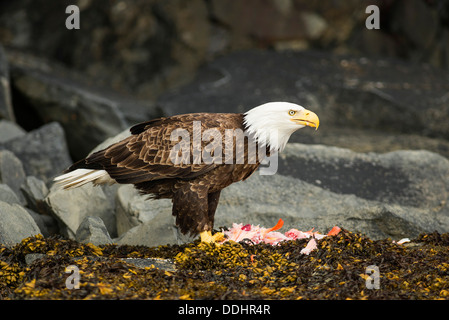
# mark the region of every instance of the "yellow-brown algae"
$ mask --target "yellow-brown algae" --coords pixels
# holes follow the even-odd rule
[[[154,247],[81,244],[71,240],[38,236],[27,238],[13,248],[8,248],[0,245],[0,299],[449,299],[449,235],[436,233],[424,234],[404,245],[395,244],[391,239],[374,241],[360,234],[343,230],[337,235],[316,241],[318,248],[307,256],[300,253],[307,244],[307,239],[282,242],[275,246],[267,244],[253,244],[229,242],[219,245],[195,242],[180,246],[176,245]],[[141,268],[125,258],[143,259],[152,258],[171,261],[171,265],[147,265]],[[79,289],[67,288],[67,280],[71,273],[66,273],[66,266],[75,266],[79,272]],[[40,254],[36,260],[27,265],[25,258],[29,254]],[[367,271],[367,267],[378,267],[378,275]],[[376,276],[379,281],[379,289],[373,288],[372,284]]]

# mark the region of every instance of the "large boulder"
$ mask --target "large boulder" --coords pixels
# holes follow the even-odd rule
[[[48,207],[45,200],[49,192],[49,191],[45,182],[33,176],[27,176],[20,189],[25,201],[26,209],[35,221],[41,231],[41,234],[45,237],[60,233],[57,220],[51,215],[51,211]]]
[[[16,204],[21,205],[21,202],[18,197],[12,189],[6,184],[0,183],[0,201],[10,204]]]
[[[25,135],[15,138],[0,144],[0,149],[6,149],[12,151],[22,162],[26,175],[34,176],[44,181],[46,181],[58,174],[70,165],[71,161],[66,142],[64,130],[58,122],[51,122],[39,128],[29,132]]]
[[[33,210],[38,213],[47,214],[47,209],[45,203],[45,199],[49,192],[49,191],[45,182],[33,176],[27,176],[24,182],[21,186],[21,191],[26,201],[27,207]]]
[[[111,244],[112,240],[110,237],[105,225],[104,225],[103,221],[100,217],[96,217],[86,216],[80,225],[76,233],[76,241],[83,243],[91,243],[95,245],[100,245]]]
[[[449,160],[437,154],[423,150],[419,151],[402,150],[383,154],[371,153],[357,153],[347,149],[318,145],[288,144],[284,152],[279,155],[278,174],[291,176],[319,187],[340,194],[351,194],[364,199],[377,201],[394,205],[406,206],[427,209],[432,212],[446,210],[445,205],[449,196]]]
[[[0,42],[5,42],[10,47],[17,48],[64,63],[76,70],[80,70],[98,83],[105,84],[119,91],[127,91],[137,93],[145,97],[154,97],[170,85],[178,84],[191,76],[191,72],[204,60],[209,49],[210,29],[210,20],[207,3],[202,0],[191,0],[187,6],[181,1],[153,1],[125,2],[114,1],[105,5],[97,1],[78,3],[81,13],[81,30],[69,30],[65,28],[67,2],[59,2],[47,7],[44,0],[19,0],[13,3],[0,4]],[[38,19],[44,15],[47,19]]]
[[[139,101],[128,96],[118,94],[109,89],[97,87],[82,75],[54,63],[15,51],[10,51],[12,85],[18,102],[15,107],[20,116],[19,121],[24,123],[31,127],[44,123],[55,121],[60,123],[66,133],[67,142],[71,153],[77,158],[83,157],[94,147],[109,137],[114,135],[128,127],[128,122],[141,122],[160,113],[148,102]]]
[[[129,230],[117,239],[117,244],[122,245],[145,245],[150,247],[168,244],[178,244],[177,230],[173,225],[173,217],[165,212],[156,212],[155,216],[148,222],[137,225]]]
[[[385,154],[367,153],[356,153],[346,149],[316,145],[289,144],[279,158],[278,174],[271,176],[263,176],[255,175],[243,183],[238,183],[224,190],[217,213],[216,225],[229,225],[232,219],[242,220],[248,217],[250,223],[274,224],[277,218],[284,218],[288,227],[296,224],[308,228],[315,227],[328,228],[336,224],[349,229],[362,232],[373,238],[417,236],[419,232],[449,231],[449,206],[447,205],[449,196],[449,162],[446,158],[427,151],[398,151]],[[220,219],[220,210],[225,210]]]
[[[45,200],[52,215],[57,219],[60,224],[60,229],[62,234],[72,239],[75,239],[76,233],[80,225],[87,216],[98,217],[102,219],[111,236],[116,235],[116,230],[114,206],[114,199],[108,198],[101,187],[96,187],[91,184],[87,184],[77,188],[68,190],[62,189],[59,185],[55,184],[50,189],[50,191]]]
[[[28,212],[18,204],[9,204],[0,200],[0,243],[10,247],[18,243],[23,239],[35,235],[40,234],[40,231],[36,223]]]
[[[143,223],[149,222],[153,219],[157,212],[165,211],[170,212],[171,210],[171,200],[157,201],[146,201],[145,196],[140,195],[133,185],[123,185],[118,188],[116,199],[116,210],[117,232],[119,236],[132,228]]]
[[[44,214],[38,213],[28,208],[25,208],[30,215],[33,219],[39,228],[41,233],[44,237],[48,237],[54,235],[60,235],[60,232],[57,220],[52,216],[48,214]]]
[[[244,112],[260,104],[270,101],[290,101],[304,106],[319,114],[321,126],[317,132],[305,129],[291,136],[291,142],[310,143],[354,147],[361,151],[385,152],[404,147],[412,149],[423,148],[449,156],[449,144],[445,139],[449,138],[449,122],[445,120],[449,110],[446,96],[449,89],[449,84],[447,72],[424,65],[413,64],[391,59],[373,59],[344,55],[336,55],[320,51],[284,52],[249,50],[230,54],[219,58],[209,63],[199,71],[195,80],[188,84],[166,93],[157,100],[158,105],[169,115],[193,112]]]
[[[8,141],[25,135],[26,131],[15,123],[11,121],[3,119],[1,120],[0,121],[0,144]]]
[[[119,237],[116,242],[119,244],[156,246],[166,243],[175,244],[179,244],[192,241],[196,236],[186,235],[181,233],[175,224],[175,219],[172,215],[172,201],[169,199],[159,199],[161,200],[148,199],[148,196],[142,195],[131,185],[123,185],[118,188],[116,199],[116,209],[117,229]]]
[[[174,219],[171,214],[172,210],[172,201],[168,199],[154,200],[149,200],[147,196],[142,195],[131,185],[123,185],[118,188],[116,199],[116,211],[117,231],[119,236],[121,237],[119,243],[124,244],[136,244],[141,241],[146,244],[155,243],[161,244],[161,241],[167,240],[171,243],[176,242],[177,238],[174,223]],[[150,231],[152,236],[148,237]],[[166,239],[162,240],[157,241],[157,239]]]
[[[22,203],[25,203],[25,200],[20,191],[21,186],[25,180],[26,176],[22,162],[17,158],[15,154],[8,150],[0,150],[0,183],[4,184],[11,188],[16,195]]]
[[[306,228],[317,227],[321,230],[337,225],[352,230],[362,232],[373,238],[417,236],[419,232],[449,231],[449,192],[449,162],[446,158],[427,151],[398,151],[385,154],[370,154],[356,153],[346,149],[316,145],[289,144],[279,158],[278,174],[271,176],[261,176],[256,174],[245,182],[235,184],[224,190],[217,211],[216,225],[228,225],[233,220],[259,224],[274,224],[278,218],[285,219],[287,227],[297,227]]]

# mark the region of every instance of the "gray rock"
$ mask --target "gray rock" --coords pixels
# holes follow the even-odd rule
[[[18,137],[23,137],[26,133],[26,131],[19,126],[13,122],[6,120],[2,119],[4,120],[0,120],[0,144]]]
[[[316,143],[349,147],[353,145],[359,147],[369,143],[370,149],[381,152],[379,144],[390,150],[410,147],[414,149],[424,148],[436,152],[444,152],[449,156],[449,145],[447,141],[449,131],[447,95],[449,84],[447,73],[439,69],[388,59],[374,59],[349,56],[339,56],[324,52],[311,51],[295,52],[256,51],[251,50],[226,55],[211,62],[199,71],[195,80],[188,84],[161,95],[157,102],[167,115],[195,112],[244,112],[255,106],[270,101],[288,101],[300,104],[317,113],[320,118],[321,125],[318,131],[304,129],[291,137],[291,142]],[[436,137],[442,138],[436,141],[432,140]],[[395,137],[400,133],[400,139]]]
[[[434,212],[441,210],[449,197],[449,160],[437,154],[426,151],[397,151],[384,154],[370,153],[357,153],[346,149],[316,145],[288,144],[285,150],[280,154],[278,174],[291,176],[333,192],[341,194],[351,194],[364,199],[378,201],[384,203],[428,209]]]
[[[30,3],[26,0],[19,0],[13,4],[2,7],[0,14],[0,28],[4,30],[2,38],[9,46],[62,62],[74,69],[82,71],[99,83],[106,84],[118,91],[138,93],[146,97],[153,97],[174,83],[178,83],[191,75],[192,71],[203,61],[209,47],[209,34],[210,14],[204,1],[200,0],[191,1],[187,7],[178,2],[169,3],[165,2],[150,2],[130,3],[125,10],[118,10],[113,6],[105,6],[95,2],[86,2],[79,5],[84,14],[83,19],[88,33],[69,33],[64,26],[68,15],[64,14],[67,3],[58,3],[44,11],[39,3]],[[47,16],[50,21],[35,19],[34,15]],[[55,27],[60,25],[64,27],[61,31]],[[114,28],[109,24],[114,23]],[[25,62],[30,63],[28,58]]]
[[[18,197],[10,187],[6,184],[0,184],[0,200],[9,204],[16,204],[21,205],[21,203]]]
[[[444,6],[443,1],[436,7],[440,10],[436,10],[424,2],[417,0],[410,0],[407,5],[400,3],[397,4],[392,11],[391,22],[392,22],[391,29],[404,35],[404,37],[410,41],[410,47],[414,48],[407,53],[412,56],[419,55],[420,48],[429,48],[432,44],[432,40],[438,37],[439,11],[444,11]]]
[[[101,187],[95,187],[91,184],[87,184],[83,186],[74,189],[66,190],[55,184],[51,187],[48,195],[45,199],[51,213],[59,221],[61,231],[64,235],[72,239],[75,239],[76,232],[84,218],[88,216],[99,217],[103,220],[108,231],[113,237],[116,233],[114,205],[114,199],[107,198]]]
[[[441,70],[393,60],[363,58],[347,56],[338,56],[318,51],[292,52],[244,51],[225,56],[214,61],[199,72],[196,80],[185,86],[161,96],[158,102],[169,115],[181,113],[209,111],[210,112],[241,112],[268,101],[292,101],[308,107],[319,114],[321,122],[327,126],[351,127],[367,129],[386,129],[396,132],[411,132],[449,137],[449,125],[443,115],[447,114],[448,108],[445,99],[449,86],[447,73]]]
[[[151,247],[168,244],[177,244],[178,242],[176,231],[173,226],[174,221],[172,216],[161,210],[150,220],[134,227],[123,234],[116,240],[117,244],[122,245],[126,244],[129,245],[143,245]]]
[[[116,211],[117,233],[119,237],[121,235],[130,229],[140,224],[139,219],[142,219],[144,214],[140,217],[140,212],[130,207],[133,206],[133,199],[139,199],[139,202],[143,203],[139,198],[137,192],[133,186],[129,185],[124,185],[118,187],[116,198]]]
[[[174,217],[172,215],[172,201],[168,199],[153,200],[144,195],[140,195],[138,191],[131,185],[122,185],[117,189],[116,204],[117,232],[120,237],[118,243],[123,244],[137,244],[141,241],[149,246],[162,245],[164,241],[181,244],[193,241],[197,236],[183,235],[176,226]],[[147,235],[151,232],[151,236]]]
[[[156,268],[168,271],[176,271],[176,267],[175,263],[171,260],[170,259],[152,258],[124,258],[120,260],[133,265],[139,268]]]
[[[116,204],[116,210],[117,232],[119,236],[121,235],[130,229],[143,223],[149,222],[158,214],[162,212],[168,215],[171,215],[172,202],[168,199],[157,200],[147,200],[145,196],[140,195],[133,185],[122,185],[117,189]]]
[[[34,261],[42,259],[46,257],[46,254],[38,253],[32,253],[25,255],[25,261],[27,265],[31,265]]]
[[[46,181],[50,178],[60,173],[69,166],[72,162],[69,155],[64,133],[63,129],[59,123],[52,122],[28,133],[24,136],[14,139],[0,145],[0,149],[4,148],[12,151],[22,162],[26,175],[35,176],[40,179]]]
[[[33,176],[28,176],[25,180],[21,187],[21,191],[26,201],[28,208],[29,208],[39,213],[47,213],[47,208],[45,204],[45,199],[49,192],[49,191],[45,183],[41,180]]]
[[[220,202],[215,217],[215,229],[219,230],[224,227],[231,227],[233,223],[248,223],[268,227],[274,226],[280,218],[285,222],[281,232],[294,228],[302,230],[309,230],[313,227],[317,231],[324,233],[336,225],[355,232],[361,232],[374,239],[413,237],[424,231],[447,230],[449,225],[447,219],[438,220],[438,215],[418,208],[384,204],[379,202],[362,199],[352,195],[344,195],[334,193],[293,178],[279,175],[269,176],[262,176],[256,173],[249,180],[234,184],[223,190]],[[171,214],[171,207],[153,205],[153,201],[149,201],[146,205],[154,214],[154,218],[136,226],[122,234],[116,242],[121,244],[154,246],[169,243],[178,243],[192,241],[192,238],[180,239],[174,226],[174,220]],[[156,203],[164,200],[155,200]]]
[[[10,85],[9,68],[7,58],[4,49],[0,44],[0,119],[3,118],[11,121],[15,121],[14,110],[13,112]],[[0,140],[1,143],[1,137]]]
[[[118,142],[126,138],[131,135],[130,129],[128,128],[114,136],[107,139],[98,145],[89,152],[89,154],[102,150],[117,142]]]
[[[129,114],[130,122],[139,122],[160,113],[151,104],[119,95],[110,90],[97,88],[81,75],[66,69],[59,65],[30,56],[22,57],[27,63],[20,59],[12,58],[11,65],[11,76],[13,86],[19,96],[26,101],[35,113],[46,122],[55,121],[62,125],[66,133],[67,142],[71,153],[78,158],[84,157],[93,148],[107,138],[120,132],[128,127],[128,121],[124,114]]]
[[[445,226],[443,226],[437,214],[418,208],[384,204],[379,202],[362,199],[352,195],[337,194],[312,185],[297,179],[279,175],[263,176],[256,173],[246,181],[237,183],[223,190],[215,218],[215,228],[232,226],[233,222],[245,224],[249,223],[266,227],[271,227],[281,218],[284,222],[284,227],[279,231],[284,232],[292,228],[307,230],[314,228],[322,233],[326,232],[335,225],[357,232],[361,232],[374,239],[390,237],[394,238],[413,237],[424,231],[447,230],[449,226],[445,220]]]
[[[0,201],[0,243],[7,245],[5,246],[11,247],[27,237],[40,234],[40,231],[34,220],[26,210],[17,204],[10,204]]]
[[[25,174],[24,169],[22,163],[16,156],[13,152],[6,150],[0,150],[0,182],[9,186],[19,199],[21,203],[24,203],[24,199],[20,191],[20,187],[25,180]]]
[[[291,228],[306,230],[313,228],[324,233],[335,225],[357,232],[361,232],[374,239],[411,237],[415,237],[422,232],[449,232],[449,207],[448,202],[449,161],[439,155],[424,151],[399,151],[386,154],[360,154],[344,149],[321,146],[292,144],[288,145],[279,162],[279,173],[274,175],[260,175],[258,171],[246,181],[233,184],[223,190],[215,218],[215,230],[224,227],[231,227],[233,223],[248,223],[269,227],[275,225],[279,218],[285,221],[284,232]],[[121,186],[117,195],[117,220],[122,222],[123,232],[119,243],[155,245],[165,241],[172,243],[180,240],[173,225],[170,200],[146,200],[130,187]]]
[[[44,237],[48,237],[54,235],[59,234],[59,228],[57,220],[54,217],[47,214],[41,214],[34,211],[28,208],[25,208],[27,211],[31,216],[39,228],[41,232],[41,233]]]
[[[98,245],[111,244],[112,240],[106,228],[102,219],[99,217],[86,216],[78,228],[76,235],[76,241],[84,243],[91,243],[98,246]]]
[[[317,131],[309,129],[302,130],[292,135],[290,141],[305,144],[319,144],[343,148],[362,153],[370,152],[383,153],[400,150],[427,150],[441,155],[449,159],[449,140],[442,138],[428,137],[415,133],[397,133],[385,131],[369,130],[350,128],[329,127],[322,125]]]
[[[210,5],[214,18],[227,27],[230,31],[234,33],[234,37],[246,37],[254,39],[263,39],[268,43],[273,44],[279,41],[293,40],[307,42],[307,40],[316,39],[327,29],[326,22],[318,13],[313,13],[289,1],[283,1],[253,2],[249,5],[244,3],[234,2],[228,3],[217,0],[213,0]]]

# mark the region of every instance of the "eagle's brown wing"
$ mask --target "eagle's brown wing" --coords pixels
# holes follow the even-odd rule
[[[130,183],[134,184],[149,181],[171,178],[191,179],[216,168],[217,164],[213,162],[205,163],[201,158],[203,149],[212,144],[210,138],[202,142],[201,135],[209,129],[216,128],[223,138],[226,129],[242,128],[243,116],[239,114],[220,114],[196,113],[157,119],[131,127],[131,136],[102,150],[95,153],[71,167],[69,171],[80,168],[105,169],[111,177],[119,183]],[[217,157],[223,157],[224,141],[222,141],[222,153],[213,155]]]

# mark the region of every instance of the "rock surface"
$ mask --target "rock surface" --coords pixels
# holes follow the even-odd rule
[[[195,81],[161,96],[157,103],[169,114],[199,111],[224,112],[244,112],[254,106],[271,100],[296,102],[318,113],[322,124],[317,132],[306,129],[292,135],[290,141],[311,144],[321,144],[346,148],[361,152],[386,152],[403,149],[419,150],[424,149],[449,157],[448,128],[445,114],[449,114],[446,96],[449,82],[445,72],[425,66],[410,66],[402,62],[385,59],[372,59],[330,55],[324,52],[284,52],[246,51],[225,56],[215,60],[200,70]]]
[[[174,221],[171,215],[163,211],[158,213],[155,209],[156,213],[155,216],[148,222],[137,225],[129,230],[117,239],[117,244],[125,245],[143,245],[151,247],[166,244],[179,244],[174,226]]]
[[[382,16],[380,30],[368,30],[365,26],[367,4],[358,0],[342,1],[274,0],[260,1],[256,0],[223,2],[219,0],[192,0],[187,7],[183,1],[142,1],[124,2],[115,0],[106,5],[92,1],[77,3],[82,13],[82,28],[75,31],[64,28],[67,2],[59,2],[48,6],[45,0],[17,0],[0,4],[0,42],[8,46],[61,62],[73,69],[80,70],[98,83],[106,84],[118,91],[128,91],[144,97],[155,97],[169,88],[184,83],[193,77],[196,68],[217,56],[240,50],[254,48],[284,50],[324,49],[336,53],[354,53],[366,56],[380,56],[399,57],[414,62],[426,62],[447,69],[449,59],[447,50],[448,4],[443,0],[434,1],[412,0],[406,2],[396,1],[376,1]]]
[[[45,237],[55,236],[56,235],[60,235],[60,229],[57,220],[53,217],[46,213],[45,214],[36,212],[28,208],[25,208],[27,211],[31,216],[37,225],[39,229],[41,234]]]
[[[357,153],[346,149],[316,145],[289,144],[285,151],[279,156],[279,174],[291,176],[319,187],[340,194],[352,194],[360,198],[391,204],[421,208],[434,212],[447,209],[445,205],[448,199],[449,161],[445,158],[434,153],[426,151],[397,151],[384,154],[368,153]]]
[[[0,150],[0,182],[9,186],[15,193],[18,198],[23,203],[24,199],[20,192],[20,188],[22,184],[25,180],[26,175],[21,161],[15,156],[15,154],[8,150]]]
[[[157,214],[163,212],[169,215],[171,214],[171,208],[172,204],[170,200],[165,199],[161,201],[146,200],[147,197],[140,195],[138,191],[131,185],[123,185],[118,188],[116,198],[116,209],[117,229],[118,235],[121,235],[130,229],[144,223],[148,223],[154,219]]]
[[[49,191],[45,183],[41,180],[33,176],[27,176],[24,182],[21,187],[21,192],[25,198],[27,207],[39,213],[48,213],[45,205],[45,199],[49,192]]]
[[[178,236],[172,215],[172,203],[170,199],[152,200],[148,200],[146,196],[142,196],[133,186],[129,185],[119,186],[117,191],[116,202],[116,208],[117,230],[119,236],[118,243],[123,244],[136,245],[140,243],[145,245],[152,244],[175,243],[182,242],[182,238]]]
[[[67,190],[62,189],[59,185],[53,185],[50,189],[49,193],[45,200],[53,216],[57,219],[60,224],[61,233],[69,238],[74,239],[77,231],[84,218],[90,216],[99,217],[103,220],[106,227],[111,235],[116,234],[115,217],[113,206],[113,199],[107,198],[101,187],[94,187],[90,183],[78,188]]]
[[[102,219],[98,217],[86,216],[79,226],[76,235],[76,241],[83,243],[91,243],[98,246],[99,245],[111,244],[112,240],[110,237],[105,225],[104,224]]]
[[[25,116],[35,114],[44,124],[55,120],[63,126],[71,152],[79,157],[84,156],[88,151],[107,138],[116,134],[127,127],[127,122],[122,110],[127,107],[117,100],[85,84],[86,80],[74,78],[69,71],[61,67],[57,68],[47,62],[39,60],[31,56],[27,56],[20,59],[13,57],[11,75],[14,89],[21,99],[27,101],[29,110],[24,110],[21,121],[29,121]]]
[[[21,203],[18,197],[12,189],[6,184],[2,183],[1,185],[0,183],[0,201],[2,201],[9,204],[16,204],[21,205]]]
[[[255,106],[270,101],[289,101],[303,105],[320,115],[321,126],[318,134],[334,127],[340,128],[373,129],[395,133],[412,133],[449,139],[449,125],[445,117],[449,112],[446,95],[449,88],[449,77],[446,72],[426,66],[413,66],[397,60],[360,58],[348,56],[337,56],[318,51],[296,52],[274,52],[253,50],[235,53],[217,59],[209,64],[198,73],[196,80],[187,85],[163,95],[157,102],[169,115],[192,112],[244,112]]]
[[[11,247],[27,237],[41,233],[35,222],[28,212],[18,204],[9,204],[0,200],[0,243],[4,244]]]
[[[15,123],[7,120],[2,119],[4,120],[0,120],[0,144],[8,141],[25,135],[26,133],[27,132]]]
[[[387,204],[363,199],[351,194],[339,194],[325,190],[294,178],[277,175],[273,176],[261,176],[256,174],[245,182],[236,184],[223,191],[221,202],[217,210],[216,221],[216,226],[229,226],[234,221],[240,221],[244,223],[259,224],[266,227],[274,226],[280,217],[285,221],[283,230],[286,231],[290,228],[296,228],[302,230],[308,230],[312,228],[323,233],[336,225],[341,227],[359,231],[375,239],[390,237],[395,239],[415,235],[427,229],[436,230],[440,228],[447,229],[447,219],[443,216],[445,227],[441,226],[441,221],[436,220],[436,214],[420,209]]]
[[[60,173],[69,166],[72,162],[69,155],[66,141],[64,131],[60,124],[56,122],[52,122],[38,128],[29,132],[25,135],[8,141],[0,145],[0,149],[6,149],[13,152],[21,161],[26,175],[34,176],[42,180],[46,181]]]
[[[15,119],[12,103],[10,84],[9,67],[6,55],[2,45],[0,43],[0,119],[6,119],[12,121],[16,120]]]

